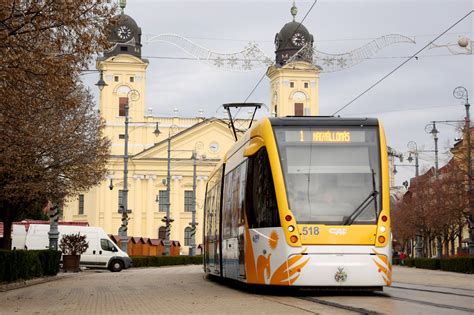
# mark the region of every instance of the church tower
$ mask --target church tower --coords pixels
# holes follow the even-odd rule
[[[125,118],[125,106],[128,101],[129,107],[129,116],[130,122],[137,121],[143,121],[145,114],[145,97],[146,71],[148,64],[148,60],[141,58],[141,29],[132,17],[124,14],[124,9],[126,5],[126,0],[120,0],[120,6],[123,12],[114,18],[115,20],[110,29],[108,38],[112,45],[111,49],[105,52],[102,57],[97,59],[96,68],[101,71],[101,75],[107,85],[100,91],[99,108],[102,117],[105,121],[107,127],[105,131],[107,137],[112,140],[112,154],[123,154],[123,129]],[[130,138],[130,142],[135,142],[135,134]],[[139,91],[131,97],[131,90]]]
[[[290,116],[315,116],[319,115],[319,79],[320,68],[312,63],[312,58],[311,49],[313,46],[313,35],[309,33],[305,26],[295,20],[297,9],[294,3],[291,12],[294,21],[285,24],[275,38],[275,45],[276,63],[268,68],[267,75],[271,82],[271,99],[270,101],[272,114],[277,117]]]

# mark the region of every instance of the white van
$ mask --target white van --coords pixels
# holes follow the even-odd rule
[[[12,233],[11,237],[12,237],[11,249],[14,250],[20,250],[25,249],[26,235],[27,234],[26,230],[25,225],[19,224],[13,224],[12,227]]]
[[[131,267],[132,261],[129,256],[114,244],[102,228],[98,227],[77,226],[67,225],[58,225],[59,234],[58,245],[63,234],[75,234],[79,233],[87,236],[86,241],[88,241],[89,246],[86,252],[81,255],[80,264],[85,267],[94,268],[106,268],[113,272],[118,272],[122,270]],[[25,249],[47,249],[49,246],[49,234],[50,226],[46,224],[31,224],[26,234]],[[14,236],[12,235],[12,245]]]

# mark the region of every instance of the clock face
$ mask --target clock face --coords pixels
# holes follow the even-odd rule
[[[132,34],[132,32],[130,28],[124,25],[117,28],[116,33],[119,38],[123,40],[126,40],[130,38]]]
[[[291,38],[291,42],[292,42],[294,46],[301,47],[305,44],[306,40],[303,34],[299,33],[295,33]]]
[[[212,142],[209,146],[209,151],[213,153],[214,153],[218,152],[219,148],[219,144],[216,142]]]
[[[278,49],[280,46],[280,39],[278,35],[278,33],[275,37],[275,49]]]

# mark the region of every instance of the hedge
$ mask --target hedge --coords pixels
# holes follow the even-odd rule
[[[474,256],[467,256],[463,257],[457,257],[442,259],[441,260],[440,266],[441,270],[457,272],[466,273],[474,273]]]
[[[155,267],[171,265],[177,265],[198,264],[202,264],[203,260],[203,256],[132,256],[133,263],[133,267]]]
[[[21,279],[25,280],[45,276],[51,276],[56,275],[59,271],[59,265],[61,254],[59,251],[45,250],[0,250],[0,282],[13,282]]]
[[[474,273],[474,256],[464,256],[462,257],[449,257],[438,259],[440,258],[406,258],[404,261],[404,265],[410,267],[414,267],[424,269],[439,270],[456,272],[463,273]],[[399,264],[399,259],[395,258],[393,260],[393,264]]]

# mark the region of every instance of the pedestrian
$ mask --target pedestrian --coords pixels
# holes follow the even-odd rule
[[[404,265],[404,261],[406,257],[406,254],[402,251],[399,256],[400,258],[400,265],[404,266],[402,265]]]

